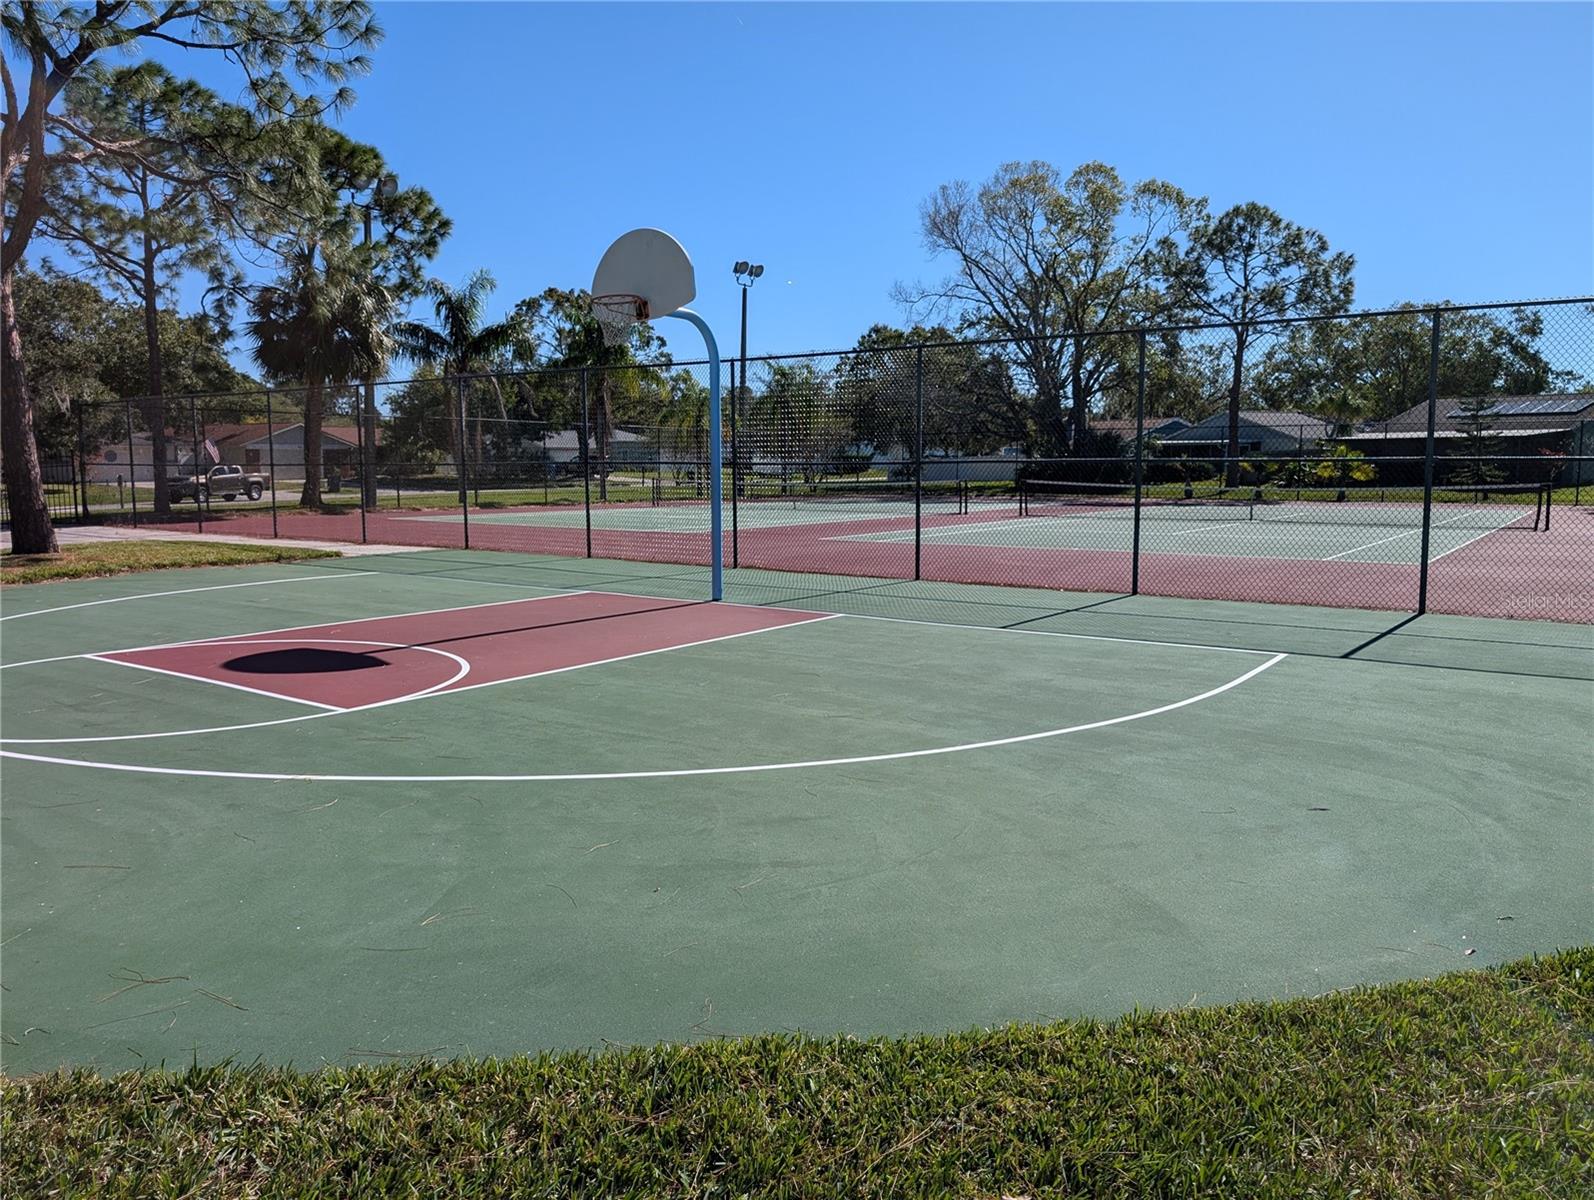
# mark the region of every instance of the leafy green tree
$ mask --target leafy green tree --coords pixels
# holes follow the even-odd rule
[[[1343,489],[1354,483],[1369,483],[1376,477],[1376,470],[1373,464],[1367,460],[1364,452],[1341,444],[1335,444],[1325,449],[1320,460],[1312,467],[1312,472],[1318,480]]]
[[[1353,256],[1331,250],[1323,234],[1287,221],[1272,209],[1255,202],[1237,205],[1214,218],[1203,216],[1193,223],[1184,249],[1166,260],[1178,303],[1192,315],[1223,324],[1231,339],[1226,470],[1229,487],[1239,482],[1239,420],[1247,354],[1253,343],[1278,336],[1278,328],[1267,323],[1286,317],[1344,312],[1353,297]]]
[[[13,279],[48,208],[53,181],[60,170],[105,151],[62,111],[62,94],[70,84],[103,57],[152,43],[223,55],[242,69],[251,106],[267,123],[293,123],[348,103],[347,78],[368,68],[364,52],[381,38],[368,4],[358,0],[288,0],[280,5],[238,0],[172,0],[162,4],[99,0],[95,3],[7,3],[0,11],[0,29],[29,72],[25,87],[18,88],[8,59],[0,55],[0,81],[6,106],[0,124],[0,169],[4,178],[5,227],[0,246],[0,356],[0,462],[11,512],[13,544],[19,552],[44,553],[57,549],[38,463],[33,405],[13,293]],[[331,86],[328,95],[313,94],[322,85]]]
[[[506,367],[511,351],[529,336],[518,313],[503,321],[484,324],[487,300],[497,284],[489,271],[477,270],[458,289],[439,279],[427,279],[422,294],[433,304],[434,324],[406,321],[395,325],[394,336],[398,353],[413,362],[430,367],[447,379]],[[486,383],[496,400],[501,432],[507,435],[508,416],[502,384],[496,375],[488,375]],[[477,463],[483,462],[482,418],[479,409],[474,414],[474,447]],[[463,462],[456,421],[446,423],[452,432],[455,463]]]
[[[1463,397],[1457,403],[1457,429],[1462,434],[1460,454],[1452,474],[1453,482],[1478,487],[1501,481],[1505,475],[1497,460],[1501,452],[1500,440],[1495,436],[1495,399],[1490,395],[1479,394]]]
[[[360,255],[322,249],[306,245],[275,282],[260,287],[250,300],[246,331],[254,344],[253,359],[272,380],[302,382],[302,423],[305,475],[300,504],[313,508],[321,504],[323,403],[329,386],[335,388],[382,373],[392,349],[387,327],[392,315],[392,296],[370,271]]]
[[[1031,387],[1032,422],[1042,452],[1055,455],[1084,436],[1089,407],[1124,361],[1123,339],[1103,333],[1146,322],[1167,310],[1162,271],[1175,257],[1176,238],[1199,206],[1172,184],[1153,179],[1128,187],[1113,168],[1098,162],[1086,163],[1064,179],[1052,165],[1040,161],[1004,164],[978,191],[961,181],[941,186],[922,208],[921,225],[926,248],[952,257],[955,271],[938,285],[897,286],[896,297],[912,309],[929,308],[950,312],[963,331],[1016,340],[1009,351]]]
[[[263,248],[278,265],[278,279],[249,293],[246,330],[256,344],[254,360],[274,380],[303,384],[306,477],[301,502],[309,507],[320,504],[322,407],[328,386],[337,387],[381,374],[394,348],[389,328],[399,304],[420,289],[424,266],[450,231],[450,223],[424,188],[411,187],[373,198],[383,235],[368,243],[358,238],[362,220],[354,196],[368,191],[387,172],[379,152],[324,126],[308,126],[294,147],[294,160],[279,163],[274,184],[283,216]]]
[[[15,273],[14,292],[19,330],[29,349],[29,379],[36,407],[36,432],[41,453],[50,458],[66,458],[76,453],[78,417],[82,418],[84,451],[88,453],[107,443],[124,444],[128,433],[124,396],[138,395],[147,384],[146,318],[141,305],[115,301],[84,279],[52,273],[37,274],[22,268]],[[158,312],[162,353],[163,389],[168,394],[241,392],[257,388],[259,383],[231,366],[220,326],[205,314],[182,316],[168,308]],[[186,412],[175,423],[188,423]]]
[[[1255,384],[1256,395],[1269,407],[1303,409],[1349,421],[1383,420],[1423,402],[1427,396],[1432,312],[1408,303],[1394,314],[1298,325],[1268,350]],[[1554,368],[1543,349],[1543,314],[1517,308],[1502,314],[1486,312],[1444,312],[1442,322],[1437,385],[1442,396],[1529,395],[1568,386],[1568,379]]]
[[[663,394],[662,368],[639,367],[642,362],[669,363],[665,341],[648,322],[635,325],[625,343],[606,344],[586,291],[549,288],[537,297],[521,301],[515,312],[528,334],[529,353],[539,355],[546,367],[573,371],[587,367],[588,395],[587,419],[596,449],[600,499],[607,500],[612,438],[616,423],[632,416],[656,425],[657,413],[648,411],[643,397]],[[568,379],[561,381],[573,419],[580,419],[579,399]]]
[[[219,285],[238,276],[224,238],[234,176],[231,159],[205,150],[218,139],[249,137],[254,124],[247,111],[224,104],[195,82],[180,81],[154,62],[110,70],[90,70],[77,77],[66,89],[66,115],[74,130],[64,144],[83,151],[71,170],[62,170],[54,204],[41,220],[40,229],[142,309],[146,344],[146,376],[134,390],[151,442],[154,478],[153,507],[157,515],[169,512],[167,425],[159,309],[180,276],[201,271]]]
[[[855,352],[842,358],[835,369],[837,402],[850,425],[854,443],[897,455],[903,464],[911,458],[918,435],[916,405],[922,403],[924,449],[945,450],[962,455],[989,455],[1008,445],[1029,446],[1033,438],[1028,399],[1016,389],[1009,363],[993,348],[957,341],[953,332],[942,326],[916,326],[907,330],[877,324],[859,338]],[[918,378],[921,358],[923,380]]]

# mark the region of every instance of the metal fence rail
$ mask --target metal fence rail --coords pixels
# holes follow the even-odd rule
[[[1062,338],[1085,383],[1039,388],[1020,342],[976,341],[750,359],[726,394],[724,556],[733,567],[885,579],[1005,584],[1094,592],[1594,621],[1594,300],[1504,307],[1410,310],[1281,323],[1249,331],[1250,359],[1235,364],[1231,331],[1207,325],[1099,332]],[[221,395],[142,398],[75,407],[68,445],[48,447],[52,515],[283,536],[706,564],[710,527],[705,364],[665,362],[386,381],[374,387],[375,428],[362,419],[362,385]],[[1228,400],[1238,391],[1240,412],[1231,429]]]

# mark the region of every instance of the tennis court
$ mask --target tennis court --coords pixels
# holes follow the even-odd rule
[[[726,603],[707,603],[707,572],[694,566],[432,549],[324,562],[193,570],[7,590],[3,618],[5,1039],[10,1070],[266,1059],[311,1064],[700,1038],[781,1029],[891,1033],[1324,990],[1518,957],[1586,938],[1586,793],[1594,634],[1589,626],[742,570],[726,572]],[[941,528],[1022,527],[1036,515],[981,522],[977,503]]]

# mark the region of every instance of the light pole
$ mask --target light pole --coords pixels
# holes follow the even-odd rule
[[[365,381],[363,411],[363,461],[361,466],[362,507],[373,511],[377,505],[374,446],[376,430],[375,379],[369,375]],[[371,201],[361,205],[363,216],[363,244],[369,246],[372,240],[372,226],[373,212],[379,201],[392,198],[398,191],[397,175],[385,174],[373,184]]]
[[[738,448],[738,421],[741,393],[733,377],[730,411],[732,462],[732,566],[739,566],[739,544],[737,514],[737,504],[740,487],[740,458]],[[764,273],[764,266],[741,260],[733,264],[733,273],[741,289],[740,358],[740,388],[746,389],[747,357],[747,328],[748,294],[753,282]]]

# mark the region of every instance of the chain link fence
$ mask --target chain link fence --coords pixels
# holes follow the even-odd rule
[[[723,392],[725,563],[733,567],[828,576],[1029,586],[1111,595],[1145,595],[1594,622],[1594,303],[1583,300],[1484,308],[1418,309],[1247,326],[1187,326],[1063,336],[1045,343],[973,341],[727,361]],[[75,407],[44,450],[53,516],[283,536],[703,565],[709,561],[708,366],[691,362],[449,376],[217,396],[144,398]]]

